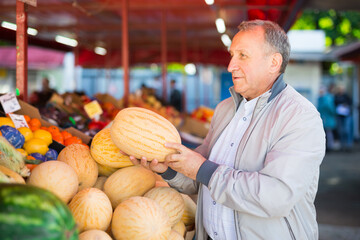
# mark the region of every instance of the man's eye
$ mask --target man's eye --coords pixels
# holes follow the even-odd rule
[[[239,54],[241,58],[246,57],[246,55],[242,53]]]

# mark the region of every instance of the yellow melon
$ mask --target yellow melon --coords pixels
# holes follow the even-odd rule
[[[187,195],[185,194],[181,194],[182,198],[183,197],[185,204],[185,209],[182,217],[181,220],[186,226],[193,225],[195,222],[196,207],[196,203]]]
[[[109,198],[114,209],[118,204],[127,199],[134,196],[141,196],[149,190],[155,186],[155,178],[153,172],[146,169],[139,165],[119,169],[109,177],[106,181],[104,185],[104,191]]]
[[[105,232],[100,230],[94,229],[93,230],[89,230],[82,232],[79,236],[79,240],[112,240],[112,238]]]
[[[103,191],[105,182],[106,182],[107,178],[108,177],[103,176],[99,176],[96,182],[93,187],[99,189]]]
[[[98,176],[98,167],[96,163],[91,156],[89,148],[81,144],[71,144],[64,148],[59,154],[57,160],[64,162],[70,165],[74,169],[78,176],[79,180],[79,191],[86,188],[91,187],[95,184]]]
[[[62,200],[67,204],[76,193],[78,189],[79,182],[78,181],[78,177],[74,169],[69,165],[63,162],[57,161],[48,161],[40,164],[32,170],[30,177],[26,180],[28,184],[47,189],[52,192],[56,195]]]
[[[136,107],[122,109],[116,116],[110,129],[111,138],[117,147],[127,154],[139,158],[145,156],[149,162],[150,161],[156,158],[159,162],[163,162],[168,154],[177,152],[175,150],[167,148],[163,145],[167,142],[172,142],[181,143],[181,138],[176,128],[166,119],[160,115],[150,110]]]
[[[10,182],[15,183],[25,184],[25,182],[24,178],[17,173],[8,168],[4,166],[0,165],[0,172],[2,172],[4,174],[9,178],[10,178]]]
[[[90,150],[93,158],[96,162],[102,165],[114,168],[120,168],[129,166],[133,165],[128,156],[121,153],[120,149],[115,145],[111,139],[110,132],[110,128],[105,128],[97,133],[94,137],[92,141]]]
[[[181,221],[179,221],[179,222],[175,224],[172,228],[172,230],[173,230],[177,232],[182,236],[184,237],[186,232],[186,228],[185,224]]]
[[[173,188],[165,187],[157,187],[148,191],[144,196],[154,200],[155,201],[168,213],[170,220],[171,226],[174,226],[181,219],[185,209],[185,204],[183,199],[180,193],[174,189]]]
[[[80,232],[93,229],[96,229],[105,231],[109,226],[111,221],[112,215],[112,208],[111,203],[109,199],[104,192],[96,188],[87,188],[78,192],[73,198],[69,204],[69,207],[72,213],[77,224],[78,228]]]
[[[170,234],[167,240],[184,240],[184,237],[180,235],[177,231],[173,230],[170,232]]]
[[[119,169],[120,168],[114,168],[99,164],[100,163],[97,163],[98,167],[98,173],[100,176],[104,176],[108,177],[109,176],[113,173]]]
[[[168,214],[153,200],[145,197],[132,197],[118,205],[114,212],[111,226],[113,234],[116,240],[167,240],[170,234],[171,230]]]

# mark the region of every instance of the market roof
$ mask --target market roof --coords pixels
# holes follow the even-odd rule
[[[207,5],[204,0],[128,0],[128,20],[130,64],[147,63],[161,63],[162,19],[166,19],[166,45],[168,62],[188,62],[227,65],[228,61],[227,49],[221,40],[221,34],[216,30],[215,20],[220,17],[225,21],[227,35],[232,38],[237,31],[237,27],[242,20],[257,19],[268,19],[276,22],[287,31],[292,25],[301,9],[314,5],[321,5],[323,1],[317,0],[310,1],[302,0],[215,0],[214,5]],[[37,29],[39,33],[34,37],[29,35],[29,44],[65,51],[74,51],[78,57],[78,64],[87,67],[121,67],[122,35],[122,0],[37,0],[37,7],[28,6],[28,26]],[[16,22],[16,5],[14,0],[0,0],[0,21]],[[56,34],[76,39],[79,45],[76,49],[58,43],[54,41]],[[5,39],[15,42],[15,32],[4,28],[0,28],[0,39]],[[104,57],[94,53],[95,46],[105,47],[108,52]],[[356,0],[343,0],[342,3],[351,2],[358,5]],[[336,1],[326,1],[334,4]]]

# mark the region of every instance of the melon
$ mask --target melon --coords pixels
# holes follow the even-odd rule
[[[177,231],[172,230],[170,233],[169,238],[168,236],[168,240],[184,240],[184,237],[180,235]]]
[[[31,174],[27,181],[28,185],[32,185],[46,189],[50,191],[59,197],[63,202],[68,203],[75,194],[77,193],[79,184],[77,175],[74,169],[69,165],[63,162],[57,161],[50,161],[39,164],[37,167],[33,169]]]
[[[105,182],[106,182],[107,178],[108,177],[103,176],[99,176],[96,182],[93,187],[103,191]]]
[[[98,167],[98,175],[102,176],[106,176],[107,177],[111,175],[113,173],[119,169],[120,168],[114,168],[97,163]]]
[[[110,132],[110,128],[105,128],[97,133],[94,137],[91,143],[90,151],[93,158],[96,162],[102,165],[114,168],[120,168],[134,165],[130,160],[129,156],[122,154],[119,148],[115,145],[111,139]]]
[[[25,181],[23,177],[22,177],[17,173],[8,168],[4,167],[5,166],[0,165],[0,172],[1,172],[7,176],[10,180],[10,182],[15,183],[25,184]]]
[[[92,187],[95,183],[97,179],[98,175],[98,166],[94,160],[91,156],[90,151],[88,147],[81,144],[72,144],[67,146],[60,152],[58,156],[58,160],[66,163],[70,165],[74,169],[78,176],[79,182],[79,191],[86,188]]]
[[[112,240],[112,238],[105,232],[100,230],[94,229],[93,230],[89,230],[82,232],[79,236],[79,240]]]
[[[186,226],[193,225],[195,222],[196,207],[196,203],[186,194],[181,194],[182,198],[183,197],[185,204],[185,209],[182,217],[181,220]]]
[[[144,197],[132,197],[119,204],[114,212],[111,226],[113,234],[116,240],[167,240],[171,231],[171,227],[168,215],[163,208],[151,199]]]
[[[176,150],[164,147],[165,142],[181,143],[180,135],[174,125],[162,116],[148,109],[136,107],[122,109],[116,116],[110,129],[111,138],[117,147],[128,155],[131,155],[137,158],[146,157],[148,161],[156,159],[160,162],[164,162],[167,155],[172,153],[176,153]]]
[[[78,226],[80,232],[93,229],[96,229],[105,231],[109,226],[111,221],[112,215],[112,208],[111,203],[109,199],[104,192],[96,188],[88,188],[80,191],[75,195],[69,204],[69,207],[73,215]]]
[[[0,239],[4,240],[15,239],[19,239],[23,240],[30,239],[44,239],[78,240],[78,232],[75,221],[67,205],[52,193],[44,189],[24,184],[0,184]]]
[[[172,228],[172,230],[173,230],[177,232],[182,236],[184,237],[186,232],[186,228],[185,224],[181,221],[179,221],[179,222],[175,224]]]
[[[144,196],[149,198],[155,201],[168,213],[170,220],[171,226],[174,226],[181,219],[185,209],[185,204],[183,199],[180,193],[174,189],[173,188],[165,187],[156,187],[147,192]]]
[[[141,196],[149,190],[155,186],[155,178],[154,173],[150,171],[139,165],[119,169],[109,177],[106,181],[104,185],[104,191],[109,198],[114,209],[118,204],[127,199],[134,196]]]

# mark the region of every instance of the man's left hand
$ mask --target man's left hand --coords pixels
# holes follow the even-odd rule
[[[179,153],[171,154],[167,155],[165,159],[165,163],[174,170],[181,173],[186,176],[194,180],[196,180],[196,176],[198,171],[200,167],[206,159],[200,154],[196,152],[189,149],[183,145],[178,143],[167,143],[166,142],[165,147],[177,150],[178,152]]]

